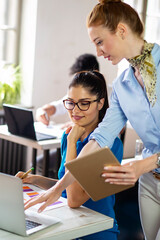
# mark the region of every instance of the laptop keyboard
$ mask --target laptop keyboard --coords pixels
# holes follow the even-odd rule
[[[38,132],[36,132],[36,137],[37,141],[50,139],[54,139],[57,137],[55,136],[49,135]]]
[[[36,222],[26,219],[26,230],[28,230],[36,227],[42,225],[42,224]]]

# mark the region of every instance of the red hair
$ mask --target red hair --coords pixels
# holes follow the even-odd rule
[[[120,0],[99,0],[99,2],[93,9],[90,13],[87,18],[87,27],[95,26],[98,25],[102,25],[106,27],[112,32],[114,33],[116,31],[117,27],[120,22],[125,23],[129,26],[132,32],[141,37],[144,29],[143,25],[139,17],[137,12],[129,5],[125,3]]]

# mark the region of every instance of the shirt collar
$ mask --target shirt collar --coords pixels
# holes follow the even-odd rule
[[[156,69],[158,65],[160,60],[159,55],[160,57],[160,47],[159,45],[155,43],[151,53],[152,53],[153,58],[155,63]],[[132,79],[134,72],[134,70],[132,66],[130,64],[129,67],[125,70],[124,75],[122,81],[123,82],[127,81],[128,82],[133,81],[130,79]]]
[[[130,82],[133,76],[134,70],[132,66],[130,65],[128,69],[125,70],[124,75],[122,81],[123,82],[128,81],[126,82]]]

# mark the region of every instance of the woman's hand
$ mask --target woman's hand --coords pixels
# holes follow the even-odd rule
[[[36,112],[36,120],[43,123],[43,124],[48,125],[49,125],[49,120],[50,120],[48,115],[46,114],[48,113],[41,108],[38,108]]]
[[[67,138],[67,142],[71,142],[76,143],[81,136],[85,133],[85,128],[80,126],[76,124],[74,125],[69,127],[66,131],[66,133],[69,133]]]
[[[26,202],[25,201],[24,207],[25,205],[25,210],[39,203],[43,203],[44,201],[44,203],[38,210],[39,213],[43,211],[46,207],[50,205],[59,199],[61,195],[62,191],[58,191],[56,187],[56,185],[54,186],[45,192],[41,194],[36,197],[31,198],[31,199]]]
[[[28,174],[23,180],[22,178],[22,182],[25,183],[31,184],[35,185],[35,183],[38,177],[38,175]],[[21,178],[23,176],[24,172],[21,171],[19,172],[14,176]]]
[[[50,118],[56,111],[56,107],[49,104],[47,104],[42,107],[37,109],[36,114],[36,120],[43,123],[43,124],[48,125],[49,125],[50,119]]]
[[[121,166],[110,166],[104,167],[104,171],[101,176],[105,178],[105,182],[109,182],[110,184],[123,185],[134,185],[142,173],[140,169],[141,169],[140,164],[141,166],[141,161],[135,161],[128,163]]]
[[[52,187],[45,192],[41,194],[36,197],[32,198],[28,201],[25,204],[25,209],[27,209],[39,203],[43,203],[44,201],[44,204],[40,207],[38,211],[41,212],[48,206],[53,203],[59,199],[61,195],[63,190],[65,189],[71,184],[75,181],[74,177],[71,175],[69,171],[63,176],[64,177],[60,180]]]

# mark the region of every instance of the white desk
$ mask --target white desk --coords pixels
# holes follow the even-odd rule
[[[8,130],[7,125],[0,125],[0,138],[10,141],[27,146],[37,149],[44,150],[46,150],[54,148],[59,148],[60,146],[61,139],[60,138],[56,139],[53,139],[41,141],[35,141],[27,138],[21,137],[11,134]]]
[[[84,207],[81,207],[76,209],[72,209],[67,206],[63,206],[56,209],[53,209],[43,213],[55,216],[61,219],[61,222],[54,225],[44,230],[42,230],[38,232],[27,237],[22,237],[18,235],[8,232],[1,230],[0,231],[0,240],[29,240],[27,239],[34,240],[67,240],[72,239],[83,236],[100,231],[108,229],[113,227],[113,219]]]
[[[9,132],[8,131],[7,125],[0,125],[0,138],[5,140],[23,145],[28,147],[32,147],[33,149],[33,153],[32,164],[35,170],[36,170],[36,159],[37,151],[38,149],[43,150],[44,154],[44,160],[43,171],[43,175],[47,176],[47,172],[49,159],[49,150],[54,149],[59,149],[60,147],[61,140],[60,138],[48,140],[42,141],[36,141],[22,137],[17,136],[12,134]]]

